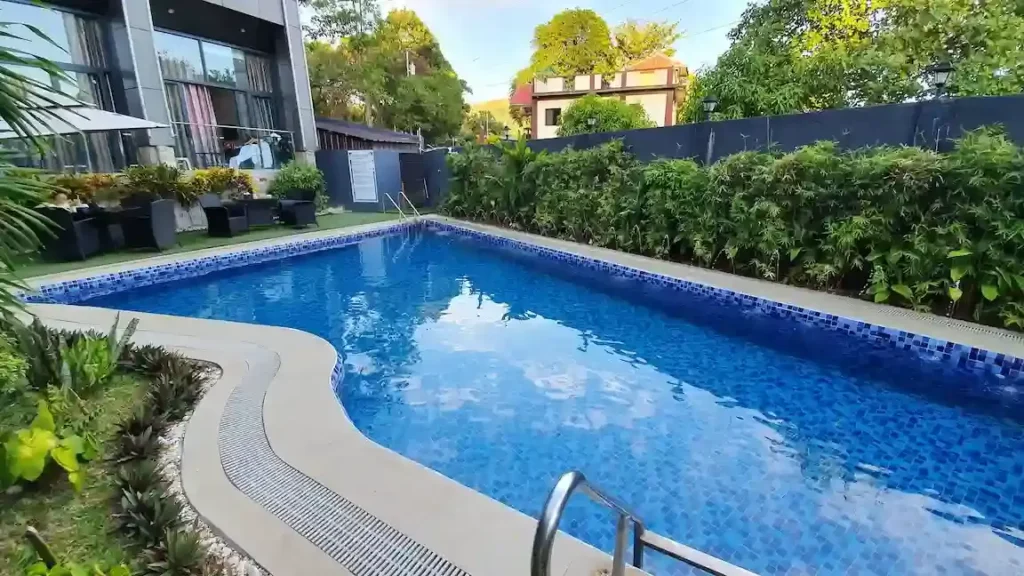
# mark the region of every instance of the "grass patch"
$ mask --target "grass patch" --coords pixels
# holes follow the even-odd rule
[[[44,481],[26,486],[21,494],[0,494],[0,575],[13,576],[22,574],[21,560],[28,546],[22,535],[28,525],[36,527],[58,558],[84,563],[101,562],[113,564],[130,561],[133,555],[128,552],[129,543],[116,532],[112,516],[114,499],[117,493],[114,478],[115,466],[105,460],[106,453],[85,465],[87,480],[82,492],[76,494],[67,482],[65,474],[50,462]],[[128,417],[134,405],[140,401],[146,385],[138,376],[116,375],[100,394],[89,399],[89,405],[97,411],[98,416],[94,422],[98,436],[107,452],[119,424]],[[11,402],[0,414],[0,429],[9,430],[26,426],[34,416],[35,406],[30,402]],[[0,402],[7,402],[9,398],[0,398]]]
[[[162,252],[144,251],[123,251],[95,256],[85,261],[63,262],[50,262],[32,261],[19,266],[16,272],[19,277],[28,278],[99,266],[107,265],[166,255],[289,236],[321,230],[328,230],[399,219],[398,213],[359,213],[348,212],[337,214],[330,214],[318,216],[319,227],[311,227],[304,229],[298,229],[282,226],[255,229],[243,235],[231,238],[222,238],[210,237],[205,230],[181,233],[177,235],[178,245]]]

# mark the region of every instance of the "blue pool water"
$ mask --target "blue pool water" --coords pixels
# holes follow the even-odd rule
[[[426,231],[367,240],[355,246],[92,299],[88,305],[294,327],[327,338],[343,356],[346,374],[337,394],[357,427],[375,441],[534,517],[558,475],[575,468],[637,509],[652,529],[762,574],[1024,574],[1024,422],[1019,403],[971,391],[1007,389],[1012,383],[944,371],[938,365],[898,358],[849,338],[730,309],[692,296],[682,296],[483,245],[478,241]],[[569,505],[563,529],[606,550],[611,550],[613,516],[581,498]],[[666,562],[653,564],[659,574],[683,569]]]

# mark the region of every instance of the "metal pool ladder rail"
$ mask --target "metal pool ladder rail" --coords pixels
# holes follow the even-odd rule
[[[620,502],[589,483],[583,474],[577,471],[570,471],[560,478],[549,495],[538,523],[533,542],[531,561],[531,576],[550,576],[550,561],[552,549],[560,520],[567,502],[577,488],[594,501],[611,509],[618,514],[611,576],[625,576],[625,561],[629,523],[633,523],[633,567],[643,569],[644,548],[650,548],[703,571],[718,576],[757,576],[756,574],[647,530],[638,516]]]

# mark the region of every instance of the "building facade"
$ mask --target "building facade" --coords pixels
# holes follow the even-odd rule
[[[49,0],[43,7],[24,0],[0,0],[0,21],[29,24],[41,30],[52,42],[39,38],[21,26],[8,29],[22,38],[1,40],[5,45],[47,58],[65,70],[73,79],[40,77],[69,96],[99,108],[168,125],[168,128],[123,132],[91,133],[83,140],[56,142],[54,157],[41,162],[45,168],[66,170],[80,168],[86,156],[96,171],[112,171],[129,164],[171,163],[186,168],[229,166],[245,169],[273,169],[293,158],[311,161],[318,145],[296,0]]]
[[[509,103],[513,106],[519,106],[530,119],[532,138],[556,138],[562,112],[576,100],[588,94],[620,99],[628,103],[641,105],[649,118],[659,127],[675,125],[675,106],[680,93],[685,90],[688,73],[685,66],[661,54],[640,61],[613,75],[590,74],[568,78],[556,77],[534,80],[531,86],[522,87],[514,93]]]

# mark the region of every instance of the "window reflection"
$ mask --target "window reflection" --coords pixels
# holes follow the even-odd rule
[[[64,98],[48,92],[46,96],[61,105],[73,105],[84,103],[103,108],[102,92],[98,76],[93,74],[77,73],[69,73],[65,76],[51,75],[45,71],[38,68],[12,65],[9,69],[27,78],[49,86],[68,97]],[[42,106],[48,106],[54,104],[40,100],[38,104]]]
[[[167,79],[202,81],[204,80],[201,54],[198,40],[161,32],[154,32],[154,40],[163,77]]]
[[[95,20],[34,5],[20,4],[0,0],[0,20],[32,26],[47,36],[49,40],[42,38],[25,26],[10,26],[7,31],[18,38],[7,37],[3,40],[5,47],[15,49],[59,63],[69,63],[99,68],[107,67],[100,23]]]
[[[203,42],[202,49],[207,71],[206,75],[208,82],[244,88],[248,88],[247,69],[244,52],[221,45]]]

